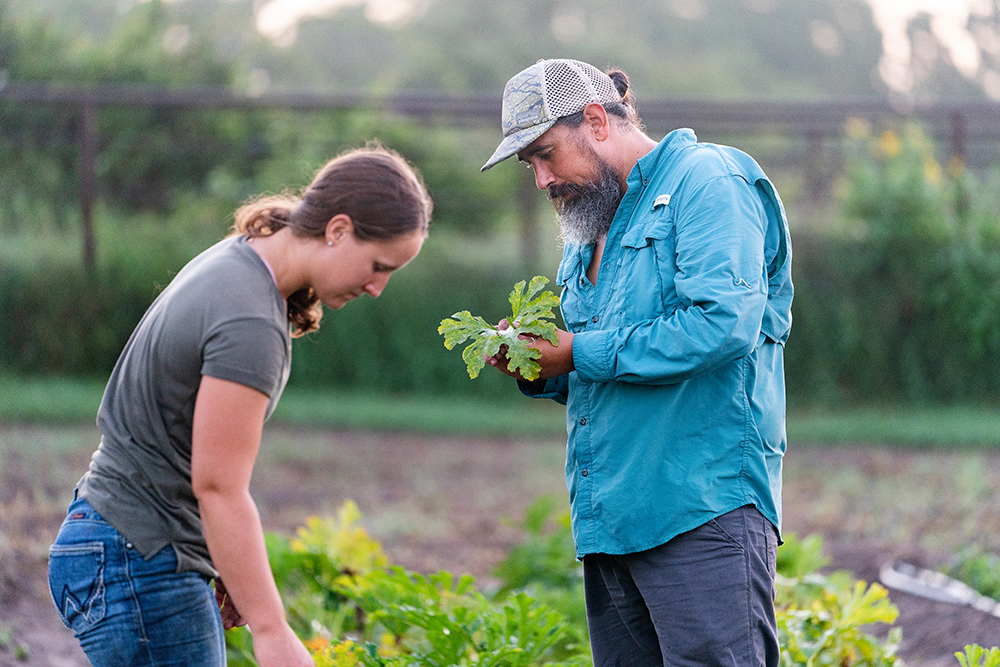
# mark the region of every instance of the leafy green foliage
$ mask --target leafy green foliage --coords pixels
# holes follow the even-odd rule
[[[500,603],[492,602],[474,588],[474,580],[469,576],[457,577],[445,572],[427,576],[407,572],[396,567],[355,581],[347,586],[348,593],[367,615],[368,631],[383,638],[392,637],[391,645],[419,664],[436,665],[522,665],[549,664],[553,654],[573,653],[566,639],[570,636],[561,614],[538,604],[528,594],[520,593]]]
[[[818,535],[811,535],[800,539],[796,533],[788,531],[783,533],[783,543],[778,552],[776,564],[776,569],[783,577],[794,580],[803,578],[827,566],[831,559],[823,553],[823,539]]]
[[[876,623],[893,624],[899,612],[888,599],[886,589],[877,583],[853,582],[845,575],[825,577],[820,575],[813,575],[804,580],[785,582],[778,588],[779,594],[776,603],[779,640],[782,648],[781,665],[854,665],[868,667],[888,667],[902,664],[896,653],[902,630],[894,627],[890,632],[887,642],[883,643],[865,631],[864,627]]]
[[[560,502],[548,494],[538,497],[528,508],[524,518],[518,526],[526,537],[509,551],[506,557],[497,564],[492,573],[501,583],[494,596],[501,599],[516,591],[526,591],[538,600],[559,611],[569,619],[580,634],[580,641],[584,647],[590,646],[585,607],[582,563],[576,560],[574,543],[570,529],[570,516],[568,507],[561,511],[556,511]]]
[[[360,527],[361,513],[350,500],[332,518],[311,517],[292,540],[268,533],[266,538],[271,567],[284,600],[290,623],[312,652],[319,667],[410,667],[444,665],[459,667],[517,667],[586,665],[586,647],[580,643],[578,634],[562,614],[521,591],[501,599],[491,599],[478,590],[472,576],[456,576],[444,571],[428,575],[413,573],[389,563],[380,545]],[[226,633],[230,667],[250,667],[254,664],[251,635],[243,628]]]
[[[840,229],[796,236],[795,249],[796,318],[794,340],[788,345],[789,395],[814,402],[892,398],[909,402],[950,402],[1000,395],[1000,320],[995,315],[995,305],[1000,299],[1000,235],[997,224],[999,171],[984,175],[967,170],[960,161],[940,162],[934,142],[918,125],[908,124],[878,132],[859,119],[848,126],[846,174],[835,183],[841,209]]]
[[[502,582],[492,597],[478,589],[474,578],[443,572],[419,575],[389,563],[379,544],[360,527],[361,513],[350,500],[332,518],[310,518],[293,539],[267,534],[268,554],[293,628],[302,637],[320,667],[586,667],[592,664],[587,638],[580,564],[574,560],[567,513],[557,511],[557,501],[545,495],[532,504],[520,526],[527,536],[493,572]],[[849,572],[819,573],[829,560],[822,553],[822,539],[814,535],[800,540],[794,533],[786,533],[779,549],[776,608],[782,667],[902,667],[896,652],[902,631],[893,627],[884,642],[866,632],[871,625],[894,623],[898,613],[882,586],[855,580]],[[226,633],[230,667],[254,667],[252,640],[246,629]],[[1000,667],[1000,648],[986,650],[972,644],[956,656],[963,667]]]
[[[212,180],[223,174],[245,178],[260,156],[252,137],[261,127],[256,115],[241,111],[209,110],[127,105],[117,105],[94,109],[96,178],[95,191],[105,204],[129,211],[174,211],[187,196],[208,191]],[[220,59],[212,42],[195,27],[175,24],[165,3],[158,0],[139,4],[122,13],[112,31],[99,40],[89,39],[41,17],[0,10],[0,73],[13,82],[86,85],[228,86],[233,79],[232,66]],[[33,107],[0,102],[0,153],[10,153],[12,160],[0,160],[0,214],[12,227],[26,220],[62,226],[67,218],[72,221],[77,211],[79,154],[82,126],[79,109],[70,107]]]
[[[462,356],[466,363],[469,377],[475,379],[485,364],[485,357],[497,355],[505,346],[511,372],[518,372],[527,380],[535,380],[539,375],[540,367],[536,360],[542,354],[530,345],[531,338],[541,337],[555,345],[559,344],[556,325],[550,321],[553,317],[552,308],[559,306],[559,298],[550,291],[540,291],[549,282],[546,277],[536,276],[527,284],[522,280],[516,284],[509,297],[513,315],[507,318],[508,327],[502,330],[465,310],[441,321],[437,332],[445,336],[444,346],[449,350],[471,338],[471,343],[464,350]]]
[[[993,647],[987,650],[977,645],[966,645],[964,653],[956,652],[956,656],[962,667],[1000,667],[1000,649]]]
[[[778,549],[776,613],[784,667],[829,665],[867,667],[887,667],[901,664],[895,652],[900,638],[900,629],[893,629],[885,643],[866,633],[866,627],[876,623],[893,624],[898,613],[887,597],[887,591],[881,585],[855,581],[848,572],[818,573],[830,560],[824,555],[822,538],[815,535],[800,539],[795,533],[785,533],[783,545]],[[569,534],[568,513],[555,513],[556,503],[551,497],[541,497],[530,506],[522,526],[527,538],[514,548],[493,572],[502,581],[498,596],[510,590],[525,590],[559,610],[585,628],[586,618],[582,605],[583,591],[581,566],[573,558],[573,542]]]
[[[28,646],[20,640],[16,638],[11,628],[0,620],[0,651],[11,651],[15,660],[19,662],[27,661],[30,656],[30,651]]]
[[[954,562],[948,569],[946,574],[965,583],[982,595],[995,599],[1000,599],[1000,555],[979,547],[967,547],[956,554]]]
[[[775,603],[782,666],[800,666],[838,665],[862,667],[889,667],[903,665],[896,653],[901,636],[900,628],[892,628],[885,643],[866,632],[866,627],[876,623],[893,624],[898,615],[898,609],[889,601],[886,589],[880,584],[857,581],[845,570],[822,575],[818,570],[829,562],[822,554],[822,540],[818,535],[800,539],[793,533],[786,533],[777,560],[777,595]]]

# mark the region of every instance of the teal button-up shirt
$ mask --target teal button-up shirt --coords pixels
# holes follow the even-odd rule
[[[791,325],[790,241],[783,206],[771,182],[751,157],[730,147],[699,143],[690,129],[672,131],[632,169],[603,252],[596,285],[585,276],[594,247],[566,245],[556,281],[562,288],[562,316],[571,333],[576,371],[540,384],[519,383],[525,394],[566,403],[568,436],[566,471],[577,557],[592,553],[626,554],[655,547],[728,511],[751,503],[780,530],[781,466],[786,444],[783,350]]]

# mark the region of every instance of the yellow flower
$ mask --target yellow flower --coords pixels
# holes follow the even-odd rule
[[[943,172],[941,165],[935,160],[929,157],[924,160],[924,179],[928,184],[937,185],[942,182]]]
[[[347,640],[333,647],[333,655],[336,667],[357,667],[360,663],[360,659],[358,656],[354,642]]]
[[[889,130],[884,132],[880,137],[878,147],[881,154],[887,157],[895,157],[902,151],[902,143],[899,137],[895,132]]]

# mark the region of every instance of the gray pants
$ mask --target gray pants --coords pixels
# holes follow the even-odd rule
[[[591,554],[583,558],[587,612],[595,667],[668,667],[682,666],[773,667],[779,664],[779,651],[773,602],[777,537],[775,529],[753,506],[744,506],[650,550],[625,555]]]

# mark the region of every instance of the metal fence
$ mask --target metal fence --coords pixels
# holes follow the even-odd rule
[[[1000,161],[1000,102],[983,100],[923,101],[901,99],[865,98],[806,101],[784,100],[702,100],[677,98],[639,99],[642,119],[652,135],[663,134],[676,127],[696,127],[700,135],[711,136],[770,134],[804,139],[807,189],[811,196],[821,197],[824,187],[823,162],[829,141],[841,137],[848,119],[861,118],[875,125],[902,118],[918,121],[955,158],[973,166],[990,166]],[[391,112],[431,124],[444,123],[460,126],[498,126],[501,100],[497,93],[402,92],[384,96],[350,93],[277,92],[251,96],[216,87],[173,89],[140,85],[59,86],[10,82],[0,88],[0,101],[28,106],[52,106],[74,109],[79,115],[77,138],[79,159],[78,176],[83,227],[85,263],[93,264],[92,211],[96,192],[97,116],[101,108],[116,106],[152,108],[279,109],[314,111],[368,109]]]

